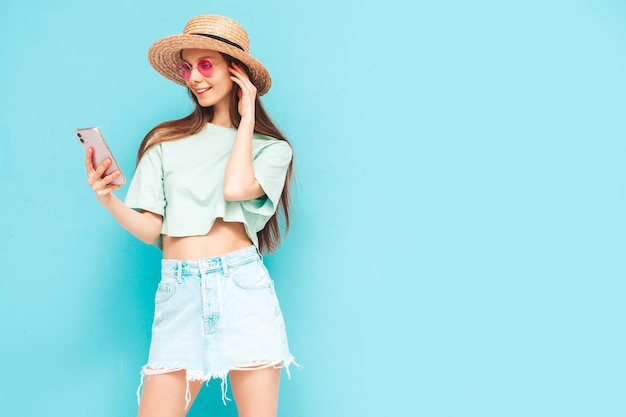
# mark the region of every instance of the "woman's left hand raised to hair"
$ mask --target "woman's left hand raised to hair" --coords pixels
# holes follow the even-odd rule
[[[229,68],[231,75],[230,77],[233,82],[237,84],[239,88],[238,93],[239,99],[238,110],[241,116],[242,120],[247,119],[253,122],[255,117],[255,102],[257,93],[257,89],[251,81],[243,68],[239,65],[233,62]]]

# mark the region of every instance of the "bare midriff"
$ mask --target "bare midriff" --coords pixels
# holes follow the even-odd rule
[[[214,223],[210,231],[205,235],[196,236],[174,237],[163,235],[163,259],[194,260],[202,258],[213,257],[218,256],[250,246],[252,243],[250,239],[247,235],[243,224],[236,222],[226,222],[221,218],[217,218]]]

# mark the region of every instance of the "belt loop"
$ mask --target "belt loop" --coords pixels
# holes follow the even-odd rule
[[[224,276],[228,276],[229,274],[229,268],[228,264],[227,259],[225,256],[221,256],[220,259],[222,270]]]
[[[179,260],[177,262],[177,281],[179,284],[182,283],[182,262],[183,261]]]

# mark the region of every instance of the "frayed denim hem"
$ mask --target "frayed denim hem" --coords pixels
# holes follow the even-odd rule
[[[253,361],[247,364],[237,365],[226,371],[214,372],[210,374],[203,374],[202,371],[195,371],[187,369],[183,367],[153,367],[146,365],[142,367],[140,374],[140,383],[136,392],[138,404],[140,403],[143,384],[145,376],[159,375],[184,370],[186,371],[186,381],[187,383],[185,395],[186,405],[185,409],[189,408],[191,400],[191,395],[189,387],[190,381],[203,381],[207,387],[212,379],[221,379],[221,385],[222,401],[225,406],[228,401],[233,401],[227,396],[228,386],[227,378],[230,371],[252,371],[272,367],[276,369],[284,368],[289,379],[291,379],[291,373],[289,367],[293,364],[296,368],[302,369],[301,365],[295,362],[294,358],[289,358],[288,360],[275,362],[265,362]]]

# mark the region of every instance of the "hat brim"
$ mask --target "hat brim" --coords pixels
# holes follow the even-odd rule
[[[152,67],[159,73],[168,79],[182,86],[186,86],[185,82],[181,80],[176,71],[176,67],[180,62],[180,51],[184,49],[205,49],[217,51],[228,55],[240,61],[249,68],[251,82],[257,87],[257,94],[261,96],[268,92],[271,86],[271,78],[269,72],[261,63],[246,52],[219,40],[196,35],[179,34],[165,37],[152,44],[148,51],[148,59]]]

